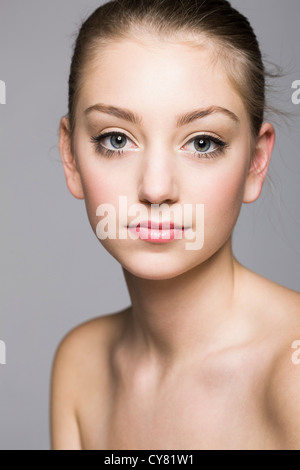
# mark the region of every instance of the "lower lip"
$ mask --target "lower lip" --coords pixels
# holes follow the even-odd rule
[[[128,227],[128,231],[136,237],[145,241],[149,241],[153,243],[157,243],[161,244],[164,243],[168,243],[174,240],[174,239],[178,239],[182,238],[183,234],[183,229],[154,229],[143,227]]]

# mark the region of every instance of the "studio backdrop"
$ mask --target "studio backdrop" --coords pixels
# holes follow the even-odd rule
[[[0,181],[1,199],[0,370],[0,449],[49,449],[49,399],[51,368],[55,351],[63,336],[75,326],[91,318],[115,312],[129,305],[129,298],[121,268],[99,243],[89,226],[83,201],[75,200],[67,191],[58,149],[58,132],[59,120],[67,111],[68,75],[74,40],[80,24],[102,2],[94,0],[0,0]],[[274,71],[274,63],[282,68],[283,76],[275,81],[268,99],[272,105],[288,114],[266,116],[275,126],[277,137],[269,173],[262,195],[257,202],[243,206],[233,239],[233,251],[238,260],[248,268],[278,283],[295,290],[300,291],[300,227],[299,214],[300,192],[300,156],[299,139],[300,117],[300,37],[299,29],[300,0],[232,0],[233,5],[248,17],[258,37],[267,67]]]

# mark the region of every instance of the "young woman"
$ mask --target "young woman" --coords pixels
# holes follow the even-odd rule
[[[60,124],[60,149],[68,188],[76,198],[84,199],[91,226],[105,248],[121,263],[133,305],[126,310],[92,320],[69,333],[58,349],[53,368],[52,391],[52,437],[54,449],[294,449],[300,446],[300,370],[293,360],[293,346],[300,337],[300,294],[270,281],[242,266],[232,254],[231,238],[242,204],[254,202],[260,195],[269,165],[275,138],[273,124],[264,121],[265,99],[265,71],[256,37],[248,21],[225,0],[196,1],[192,0],[120,0],[107,3],[96,10],[82,26],[75,47],[69,82],[69,112]]]

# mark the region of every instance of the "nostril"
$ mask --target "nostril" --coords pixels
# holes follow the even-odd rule
[[[177,188],[174,183],[162,185],[155,184],[155,182],[151,184],[150,182],[144,182],[140,186],[138,193],[139,201],[145,204],[158,204],[156,205],[166,204],[171,205],[178,201],[178,197],[179,197]]]

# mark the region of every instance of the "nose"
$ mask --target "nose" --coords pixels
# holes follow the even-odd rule
[[[154,150],[144,153],[141,163],[139,179],[138,194],[139,200],[144,203],[155,204],[173,204],[178,201],[179,193],[176,165],[176,156],[171,153],[173,152],[164,152],[161,150]]]

